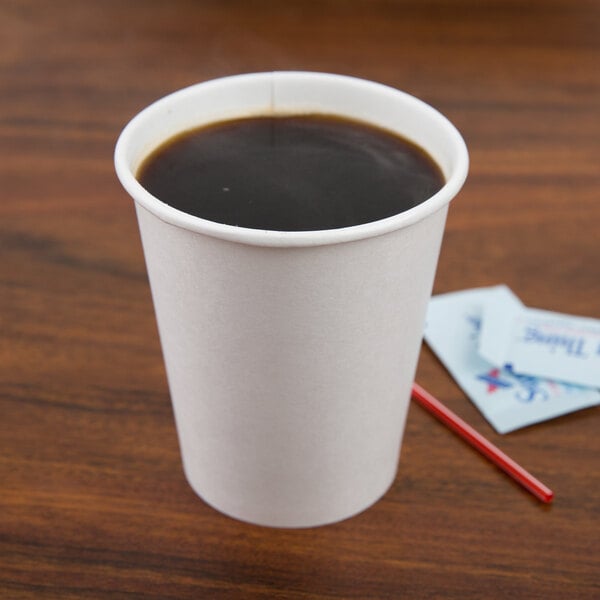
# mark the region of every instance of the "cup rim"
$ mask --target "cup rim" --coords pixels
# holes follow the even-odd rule
[[[194,232],[238,243],[261,246],[292,247],[327,245],[347,242],[374,237],[407,227],[438,211],[449,203],[461,188],[467,176],[469,161],[466,145],[461,135],[453,124],[443,115],[430,105],[407,93],[383,84],[350,76],[327,73],[300,71],[274,71],[269,72],[227,76],[198,83],[168,94],[144,108],[128,122],[117,139],[114,155],[115,169],[120,182],[136,203],[167,223]],[[148,119],[164,110],[168,106],[185,98],[202,92],[204,88],[243,79],[276,77],[295,78],[325,79],[369,89],[373,92],[391,94],[414,108],[427,113],[453,145],[453,168],[443,187],[428,199],[407,210],[385,218],[353,226],[331,229],[304,231],[283,231],[256,229],[220,223],[192,215],[168,205],[150,193],[140,184],[127,160],[128,150],[138,129],[144,126]],[[175,131],[165,139],[179,133]],[[340,116],[349,116],[340,111]]]

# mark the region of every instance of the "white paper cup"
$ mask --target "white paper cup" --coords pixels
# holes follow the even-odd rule
[[[185,473],[192,488],[209,504],[232,517],[258,524],[281,527],[309,527],[338,521],[364,510],[382,496],[394,480],[415,370],[449,202],[462,187],[468,168],[468,154],[460,134],[445,117],[416,98],[380,84],[338,75],[300,72],[274,72],[227,77],[186,88],[157,101],[137,115],[124,129],[115,148],[115,165],[120,180],[135,202],[169,383]],[[249,229],[212,222],[176,210],[149,194],[135,179],[136,168],[151,151],[171,136],[199,125],[242,116],[317,112],[348,117],[390,129],[417,143],[435,159],[446,177],[446,185],[427,201],[403,213],[371,223],[346,228],[317,231],[284,232]]]

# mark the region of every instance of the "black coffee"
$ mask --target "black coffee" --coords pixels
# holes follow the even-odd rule
[[[169,140],[150,155],[140,167],[137,176],[143,187],[160,200],[180,210],[215,222],[263,230],[302,231],[340,228],[371,222],[400,213],[428,199],[444,185],[444,179],[440,169],[422,149],[401,137],[363,123],[322,115],[246,118],[213,124],[183,133]]]

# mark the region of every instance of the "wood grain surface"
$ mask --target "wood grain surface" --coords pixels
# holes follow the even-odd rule
[[[258,528],[221,516],[194,495],[183,476],[157,332],[133,206],[113,175],[112,152],[121,127],[142,107],[174,89],[221,75],[276,69],[299,69],[338,72],[376,80],[414,93],[443,111],[463,132],[473,160],[468,183],[451,208],[435,286],[435,293],[506,282],[528,305],[598,318],[600,294],[600,3],[593,0],[493,1],[293,0],[285,1],[0,1],[0,599],[219,598],[591,599],[600,597],[598,518],[600,507],[598,409],[589,409],[504,436],[497,436],[425,346],[419,364],[418,381],[557,492],[554,505],[543,507],[416,405],[411,406],[398,476],[389,493],[367,512],[339,524],[299,531]]]

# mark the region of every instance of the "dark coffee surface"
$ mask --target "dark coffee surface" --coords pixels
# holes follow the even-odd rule
[[[165,203],[193,215],[221,223],[263,230],[302,231],[340,228],[371,222],[405,211],[428,199],[444,185],[444,178],[439,168],[423,150],[400,137],[362,123],[320,115],[246,118],[219,123],[186,132],[169,140],[150,155],[138,170],[137,177],[144,188]]]

